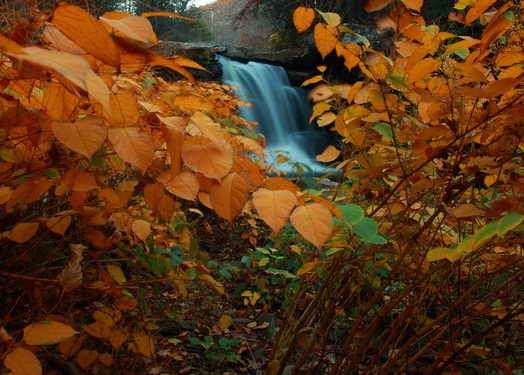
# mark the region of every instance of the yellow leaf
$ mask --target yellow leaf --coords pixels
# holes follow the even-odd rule
[[[35,235],[38,229],[39,225],[38,223],[20,223],[16,224],[12,231],[11,230],[10,239],[19,243],[23,243],[27,241]]]
[[[126,282],[126,279],[121,268],[118,266],[111,264],[107,266],[107,269],[109,273],[117,283],[117,284],[122,285]]]
[[[460,0],[455,4],[454,9],[461,10],[463,10],[468,7],[477,2],[477,0]]]
[[[181,150],[181,156],[184,161],[193,171],[202,173],[206,177],[220,180],[229,173],[233,165],[233,156],[231,152],[216,142],[210,142],[202,144],[183,144]]]
[[[30,351],[23,348],[19,347],[6,355],[4,362],[4,366],[11,371],[11,375],[40,375],[43,373],[41,364],[37,357]]]
[[[332,107],[329,103],[325,102],[321,102],[316,104],[313,106],[313,111],[309,121],[311,122],[317,117],[323,114],[323,113],[332,109]]]
[[[221,217],[231,222],[233,222],[236,217],[243,209],[248,199],[249,188],[244,179],[235,173],[229,173],[221,182],[213,185],[209,193],[212,206],[217,214]]]
[[[341,153],[342,152],[332,145],[330,145],[324,150],[322,154],[316,157],[317,161],[324,162],[329,162],[333,161],[339,157]]]
[[[61,3],[54,10],[52,18],[52,24],[70,39],[86,51],[98,59],[111,66],[116,67],[120,66],[120,56],[113,39],[100,22],[87,11],[74,5],[65,3]]]
[[[303,82],[301,86],[305,86],[322,81],[323,79],[322,75],[317,75]]]
[[[313,8],[308,8],[300,6],[300,7],[296,8],[294,12],[292,17],[294,25],[298,32],[302,33],[308,29],[312,24],[315,18],[315,12]]]
[[[31,324],[25,327],[23,339],[28,345],[50,345],[58,343],[71,337],[79,333],[69,326],[65,324],[54,321],[43,321]]]
[[[82,254],[86,247],[80,244],[70,244],[71,255],[70,259],[63,269],[57,278],[59,280],[64,292],[72,291],[82,285],[82,267],[81,269]]]
[[[52,122],[52,131],[56,138],[68,148],[85,156],[90,159],[94,154],[106,140],[108,132],[103,120],[102,118],[91,116],[83,120],[74,123],[58,122]]]
[[[221,331],[225,331],[226,330],[230,327],[232,323],[232,318],[228,315],[223,315],[225,314],[221,315],[219,322],[219,327]]]
[[[173,178],[171,178],[172,173],[168,171],[159,175],[157,180],[163,184],[167,191],[176,196],[180,198],[192,201],[196,200],[199,190],[199,184],[198,180],[194,174],[190,172],[183,172],[178,174]]]
[[[289,220],[289,216],[294,207],[297,205],[297,199],[295,193],[288,190],[268,190],[261,187],[257,192],[253,193],[253,204],[264,221],[273,231],[278,232]]]
[[[125,161],[145,171],[154,159],[155,147],[152,137],[149,133],[143,132],[138,128],[134,127],[127,128],[110,128],[108,134],[108,138],[117,154]]]
[[[324,58],[330,53],[334,50],[338,42],[338,30],[330,26],[325,25],[319,22],[314,29],[314,38],[316,46],[319,52],[322,56]]]
[[[147,335],[141,330],[134,331],[132,336],[133,340],[128,346],[128,349],[134,353],[141,355],[147,358],[151,358],[154,350],[154,341]]]
[[[146,240],[149,236],[151,232],[151,228],[149,222],[139,219],[133,221],[132,226],[133,233],[140,239],[145,242]]]
[[[290,216],[290,220],[297,231],[307,240],[320,249],[330,236],[332,231],[332,216],[330,211],[326,207],[319,203],[313,203],[303,206],[297,207]]]

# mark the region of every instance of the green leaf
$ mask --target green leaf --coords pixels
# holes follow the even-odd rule
[[[516,213],[512,213],[505,216],[497,222],[497,233],[499,236],[503,236],[509,231],[515,228],[519,225],[524,221],[524,215],[523,215]]]
[[[297,277],[288,271],[286,270],[272,268],[268,268],[266,271],[271,274],[281,275],[287,278],[294,278]]]
[[[327,24],[332,27],[337,27],[341,22],[340,14],[339,16],[337,13],[326,12],[323,12],[317,9],[317,11],[322,17]]]
[[[443,247],[432,248],[426,255],[427,260],[431,262],[440,260],[445,259],[446,259],[448,251],[448,249]]]
[[[368,243],[378,235],[378,227],[376,223],[372,218],[365,217],[355,224],[352,228],[353,232],[357,234],[364,243]]]
[[[474,234],[475,242],[475,250],[479,248],[485,244],[493,239],[493,238],[497,233],[497,223],[491,223],[481,228]]]
[[[393,131],[391,125],[386,123],[379,123],[371,127],[385,138],[391,141],[393,141]]]
[[[195,345],[200,345],[204,344],[203,341],[198,338],[194,337],[190,337],[188,340],[190,344]]]
[[[166,265],[166,263],[163,257],[159,254],[153,254],[150,261],[151,272],[156,275],[158,275],[162,274],[165,269]]]
[[[382,236],[380,234],[372,238],[368,241],[368,243],[381,245],[386,244],[388,243],[387,239]]]
[[[195,268],[188,268],[185,272],[185,273],[189,280],[195,280],[199,275],[199,271]]]
[[[360,221],[364,218],[364,212],[362,208],[354,204],[347,204],[345,205],[338,205],[338,207],[342,213],[343,215],[344,221],[351,225],[354,225]]]

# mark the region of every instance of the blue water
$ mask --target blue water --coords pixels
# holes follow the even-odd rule
[[[241,100],[251,103],[253,107],[241,107],[241,117],[259,124],[255,130],[266,137],[268,153],[268,162],[281,171],[291,174],[298,173],[296,163],[300,164],[305,174],[313,174],[318,175],[327,171],[327,164],[316,162],[315,157],[323,151],[329,144],[331,137],[324,132],[319,130],[315,124],[309,124],[311,109],[305,90],[291,86],[285,70],[281,67],[254,62],[242,63],[220,56],[219,60],[222,65],[224,83],[238,87],[237,93]],[[291,160],[284,164],[276,164],[276,158],[279,153]]]

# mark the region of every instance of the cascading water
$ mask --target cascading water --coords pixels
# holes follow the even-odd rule
[[[296,170],[296,163],[300,163],[307,174],[321,174],[326,171],[327,165],[319,163],[315,160],[315,156],[321,153],[329,143],[330,136],[320,131],[313,125],[309,125],[311,110],[304,90],[291,86],[285,70],[280,67],[254,62],[245,64],[220,56],[218,57],[223,69],[223,82],[239,88],[237,93],[241,99],[252,104],[252,107],[244,107],[241,112],[242,118],[259,123],[256,131],[263,134],[266,138],[270,162],[274,162],[277,154],[282,154],[291,161],[283,165],[276,165],[277,169],[290,173]]]

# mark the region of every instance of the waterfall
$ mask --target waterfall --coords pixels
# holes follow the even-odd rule
[[[319,129],[313,124],[309,124],[311,110],[305,90],[291,86],[284,68],[255,62],[240,63],[219,55],[219,60],[223,69],[223,82],[239,88],[237,92],[241,100],[251,103],[253,107],[242,107],[241,112],[242,118],[259,123],[256,132],[262,133],[266,137],[270,163],[275,163],[277,154],[281,154],[290,160],[290,163],[274,165],[276,168],[288,173],[303,169],[305,174],[321,174],[326,171],[327,165],[317,162],[314,157],[321,153],[330,142],[331,136]]]

